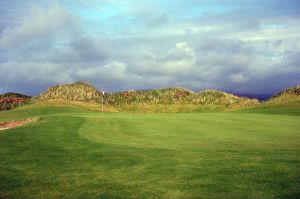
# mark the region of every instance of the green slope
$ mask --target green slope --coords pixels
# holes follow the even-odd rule
[[[243,108],[237,111],[240,112],[257,113],[274,114],[295,115],[300,116],[300,94],[286,93],[281,92],[269,100],[262,103],[258,105],[247,107],[249,108]],[[285,92],[289,92],[291,90],[285,90]]]
[[[160,198],[296,198],[300,196],[300,147],[299,116],[295,116],[293,112],[286,111],[285,115],[280,114],[254,113],[220,113],[142,114],[106,113],[102,119],[99,112],[78,107],[52,106],[40,104],[27,106],[10,111],[0,112],[0,121],[33,117],[40,117],[41,121],[18,128],[0,131],[0,198]]]

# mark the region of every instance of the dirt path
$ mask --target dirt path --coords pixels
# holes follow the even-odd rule
[[[16,121],[12,121],[4,122],[0,123],[0,130],[3,130],[13,128],[19,126],[20,126],[33,122],[33,119],[29,118],[29,119],[20,120]]]

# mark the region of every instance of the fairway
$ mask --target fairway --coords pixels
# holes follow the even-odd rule
[[[157,114],[105,113],[103,118],[99,112],[76,107],[38,106],[29,105],[10,111],[0,112],[0,121],[38,117],[39,121],[20,127],[0,131],[0,198],[165,198],[300,198],[300,136],[299,125],[300,117],[298,112],[291,114],[287,112],[274,114],[262,111],[219,113],[187,113]]]

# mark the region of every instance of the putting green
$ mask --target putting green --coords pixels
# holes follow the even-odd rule
[[[258,113],[252,110],[250,114],[245,112],[233,113],[192,113],[170,114],[139,114],[105,113],[103,119],[99,112],[73,107],[31,106],[0,113],[0,121],[33,117],[41,117],[39,121],[25,126],[4,130],[0,134],[0,198],[165,198],[296,198],[300,196],[300,145],[299,116],[286,113],[282,114]]]

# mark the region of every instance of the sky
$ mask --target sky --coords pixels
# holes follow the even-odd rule
[[[175,87],[180,86],[196,91],[207,89],[216,89],[240,94],[261,95],[271,95],[280,90],[300,83],[300,0],[294,0],[142,0],[0,0],[0,93],[9,92],[18,92],[30,95],[35,95],[52,85],[82,81],[89,82],[99,89],[103,89],[110,92],[131,89],[141,89]]]

